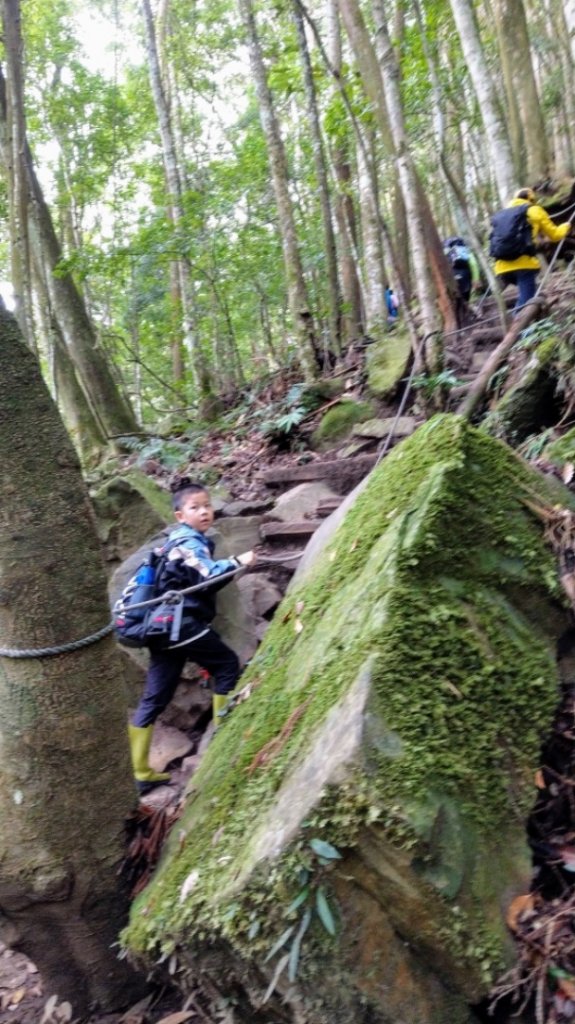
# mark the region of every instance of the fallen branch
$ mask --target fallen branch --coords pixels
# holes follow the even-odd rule
[[[522,331],[539,315],[543,307],[542,300],[532,300],[518,314],[511,327],[501,342],[493,352],[472,384],[467,395],[457,411],[461,415],[469,418],[482,398],[494,373],[505,359]]]

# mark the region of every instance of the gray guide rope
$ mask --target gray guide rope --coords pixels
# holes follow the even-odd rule
[[[98,631],[86,637],[57,646],[34,649],[24,649],[0,648],[0,656],[13,659],[34,658],[41,658],[75,651],[99,641],[115,630],[115,621],[113,620]],[[244,565],[235,569],[179,591],[170,591],[150,600],[130,605],[130,609],[134,610],[154,605],[167,600],[176,603],[180,602],[185,595],[208,587],[217,581],[232,577],[245,570]],[[267,558],[260,560],[260,564],[280,564],[301,557],[301,551],[296,554],[287,555],[280,559]]]

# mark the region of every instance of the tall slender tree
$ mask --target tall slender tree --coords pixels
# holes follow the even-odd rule
[[[502,204],[509,199],[516,187],[513,160],[505,123],[495,86],[485,59],[475,12],[471,0],[450,0],[452,12],[479,106],[485,130],[485,144],[490,156],[490,164],[493,170],[499,200]]]
[[[269,85],[258,32],[252,0],[239,0],[239,7],[247,37],[252,74],[259,106],[262,127],[266,140],[277,208],[291,316],[293,321],[298,351],[306,377],[313,378],[317,373],[320,360],[313,313],[310,306],[301,258],[290,192],[286,155]]]

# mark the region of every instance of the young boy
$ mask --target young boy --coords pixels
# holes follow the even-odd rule
[[[150,643],[150,660],[144,691],[129,727],[129,732],[133,769],[139,791],[144,793],[169,779],[169,774],[153,772],[148,762],[154,722],[172,699],[185,663],[188,658],[209,672],[214,680],[213,711],[216,729],[219,715],[227,703],[227,695],[233,689],[240,674],[239,662],[236,655],[210,626],[215,614],[215,594],[234,577],[219,581],[218,577],[244,566],[254,565],[257,557],[252,550],[231,559],[213,560],[214,542],[205,535],[215,519],[208,492],[200,485],[183,478],[173,489],[172,500],[175,517],[179,524],[169,535],[170,548],[167,563],[160,580],[160,591],[181,590],[204,580],[214,580],[214,584],[184,596],[182,628],[178,642],[157,651]]]

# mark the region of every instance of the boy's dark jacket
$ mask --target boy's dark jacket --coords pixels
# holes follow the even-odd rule
[[[237,569],[239,564],[236,558],[213,560],[214,541],[202,533],[183,523],[170,533],[169,542],[170,547],[167,559],[159,580],[159,593],[164,593],[169,590],[181,590],[213,579],[211,585],[184,596],[183,620],[180,641],[191,638],[198,629],[205,629],[216,615],[216,593],[231,580],[232,576],[220,581],[218,577]]]

